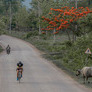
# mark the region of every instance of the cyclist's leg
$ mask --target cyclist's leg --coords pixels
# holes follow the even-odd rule
[[[23,67],[21,67],[21,76],[22,78],[23,68]]]
[[[18,69],[17,71],[17,81],[18,79]]]
[[[21,78],[22,76],[22,70],[21,72]]]

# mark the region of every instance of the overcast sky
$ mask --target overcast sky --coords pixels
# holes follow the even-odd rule
[[[30,4],[28,4],[32,1],[30,0],[25,0],[25,2],[23,4],[27,6],[27,8],[30,8]]]

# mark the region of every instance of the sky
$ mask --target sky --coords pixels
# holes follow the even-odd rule
[[[30,4],[28,4],[32,1],[30,0],[24,0],[26,1],[22,3],[28,8],[30,8]]]

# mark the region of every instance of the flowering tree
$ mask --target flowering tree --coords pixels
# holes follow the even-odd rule
[[[49,25],[45,28],[41,30],[54,30],[53,34],[57,34],[60,30],[65,29],[67,29],[71,27],[72,26],[73,27],[74,26],[74,22],[75,22],[79,19],[83,17],[86,17],[88,15],[86,14],[92,13],[92,9],[91,11],[87,6],[86,8],[80,7],[78,9],[74,8],[75,7],[70,8],[66,6],[65,7],[61,7],[61,9],[55,9],[51,8],[51,13],[49,13],[50,16],[51,17],[47,18],[43,16],[42,15],[43,21],[43,22],[47,22],[48,24]],[[74,30],[72,30],[72,31],[74,35]]]

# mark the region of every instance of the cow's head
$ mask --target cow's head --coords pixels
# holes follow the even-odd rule
[[[76,71],[76,76],[79,76],[81,74],[81,70],[79,69],[77,70]]]

